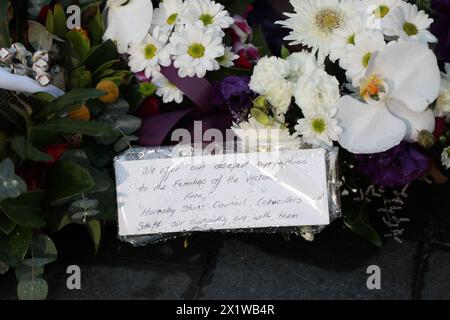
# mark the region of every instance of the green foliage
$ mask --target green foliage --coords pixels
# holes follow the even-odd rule
[[[9,22],[7,17],[8,13],[9,1],[4,0],[0,2],[0,15],[2,18],[0,21],[0,47],[8,47],[11,45],[11,41],[10,36],[8,25]]]
[[[344,207],[344,216],[343,221],[347,227],[358,235],[374,244],[375,246],[380,247],[382,246],[382,242],[380,237],[376,231],[369,225],[367,215],[367,208],[366,203],[358,210],[353,207]]]
[[[0,208],[11,221],[20,226],[30,228],[39,228],[44,227],[46,223],[41,209],[42,203],[45,193],[44,191],[39,190],[24,193],[15,198],[9,198],[5,199],[0,202]]]

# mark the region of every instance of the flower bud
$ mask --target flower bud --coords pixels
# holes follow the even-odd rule
[[[419,134],[417,139],[420,146],[427,149],[432,148],[435,142],[435,138],[434,135],[430,132],[426,130],[422,130]]]
[[[264,96],[258,96],[253,102],[253,106],[256,108],[258,108],[265,112],[269,111],[268,110],[269,105],[266,97]]]
[[[273,124],[273,120],[260,109],[258,108],[252,108],[250,111],[251,115],[260,123],[266,126],[272,126]]]

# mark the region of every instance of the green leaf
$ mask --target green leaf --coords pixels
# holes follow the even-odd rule
[[[91,237],[93,241],[95,248],[95,252],[97,252],[100,244],[101,238],[101,231],[102,231],[101,227],[101,223],[97,220],[90,220],[89,222],[88,220],[87,227],[88,229]]]
[[[49,145],[54,144],[59,142],[60,138],[58,133],[54,131],[45,128],[37,127],[30,127],[29,130],[28,134],[28,138],[29,142],[39,148],[42,148]]]
[[[89,99],[97,98],[102,96],[106,93],[95,89],[74,89],[60,97],[57,98],[51,102],[38,114],[38,118],[44,117],[49,115],[54,114],[60,115],[74,110],[78,108],[82,105]]]
[[[67,20],[63,7],[59,4],[57,3],[54,8],[53,13],[53,33],[59,37],[62,38],[66,35],[67,31]]]
[[[287,48],[283,45],[282,44],[281,51],[281,58],[284,59],[288,58],[291,54],[288,48]]]
[[[94,181],[89,172],[84,168],[70,161],[60,160],[48,171],[48,183],[49,187],[48,194],[48,198],[55,203],[61,202],[79,194],[90,191],[95,185]]]
[[[17,292],[19,300],[46,300],[48,293],[48,285],[46,281],[41,278],[31,280],[26,280],[19,282],[17,288]]]
[[[54,233],[55,232],[59,231],[69,224],[73,223],[73,221],[70,217],[68,213],[63,208],[59,207],[55,207],[51,209],[47,219],[47,226],[50,231]]]
[[[0,1],[0,15],[2,18],[0,21],[0,47],[10,47],[11,43],[9,28],[8,13],[9,1]]]
[[[31,267],[27,265],[23,264],[22,265],[15,268],[15,273],[16,277],[19,282],[26,280],[31,280],[33,279],[42,277],[44,273],[44,268],[43,266],[37,267]]]
[[[29,29],[28,33],[29,41],[31,45],[36,51],[41,50],[50,50],[53,42],[53,37],[44,26],[34,21],[29,20],[28,25],[29,23]]]
[[[85,71],[74,73],[70,76],[69,83],[71,88],[85,88],[92,87],[92,76],[90,72],[90,71],[85,70]]]
[[[270,57],[271,53],[271,50],[270,50],[268,45],[264,34],[261,27],[259,27],[254,31],[253,40],[254,41],[252,41],[255,46],[258,47],[262,56],[269,55]]]
[[[46,19],[45,25],[47,29],[50,33],[54,33],[54,21],[53,14],[51,10],[48,10],[47,16]]]
[[[5,214],[0,211],[0,229],[3,233],[8,234],[9,234],[13,231],[16,226],[16,224],[9,219]]]
[[[19,226],[14,229],[9,235],[4,235],[0,232],[0,260],[6,264],[12,267],[16,267],[22,264],[31,242],[33,230],[28,228],[24,228]]]
[[[93,73],[93,78],[98,78],[104,71],[108,69],[112,69],[113,66],[119,62],[121,61],[117,59],[116,60],[112,60],[107,62],[101,66],[96,69]]]
[[[110,61],[119,59],[119,54],[118,54],[116,45],[110,40],[107,40],[99,45],[92,47],[87,58],[86,57],[85,65],[88,70],[93,71],[97,70],[100,67],[106,63],[110,62]]]
[[[380,237],[376,231],[367,223],[364,220],[364,216],[366,208],[366,204],[364,204],[361,209],[357,212],[353,211],[347,212],[343,219],[346,226],[351,230],[361,237],[368,240],[378,247],[382,247],[382,242]]]
[[[0,202],[0,207],[7,216],[15,223],[20,226],[24,227],[35,228],[39,228],[44,227],[46,223],[42,215],[41,209],[41,205],[45,192],[40,190],[21,194],[18,198],[7,198]]]
[[[103,21],[102,16],[97,6],[97,12],[94,18],[89,22],[88,27],[89,33],[91,37],[92,43],[95,45],[101,43],[103,34],[104,34],[105,30],[104,24]]]
[[[11,144],[12,148],[19,156],[23,160],[29,160],[37,162],[49,162],[52,158],[51,156],[45,153],[40,151],[40,150],[33,146],[26,140],[24,136],[16,136],[11,139]]]
[[[113,130],[113,128],[109,125],[93,121],[74,120],[69,118],[61,118],[59,119],[51,120],[41,124],[41,127],[45,128],[59,132],[66,133],[77,133],[95,137],[118,137],[119,133]]]
[[[29,251],[30,257],[24,260],[23,264],[30,267],[34,267],[36,268],[41,267],[56,261],[57,257],[57,250],[55,245],[51,239],[47,236],[43,234],[39,234],[33,237]]]
[[[71,65],[74,68],[78,67],[84,63],[88,55],[91,46],[89,38],[85,37],[84,35],[79,32],[75,30],[70,30],[66,35],[66,39],[69,45],[69,54],[68,58]]]
[[[9,265],[8,265],[2,261],[0,259],[0,275],[6,274],[6,271],[7,273],[9,269]]]

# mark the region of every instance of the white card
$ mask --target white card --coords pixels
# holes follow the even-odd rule
[[[270,152],[247,153],[141,160],[116,160],[115,164],[117,188],[119,229],[120,236],[218,230],[260,228],[286,227],[329,224],[329,217],[325,149],[313,149],[311,150],[290,150]]]

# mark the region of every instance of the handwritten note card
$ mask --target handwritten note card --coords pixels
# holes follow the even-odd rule
[[[121,236],[194,231],[300,226],[305,225],[324,225],[329,223],[328,200],[325,157],[325,151],[321,149],[311,150],[291,150],[271,152],[247,153],[141,160],[119,160],[115,161],[119,218],[119,233]]]

